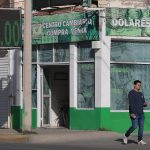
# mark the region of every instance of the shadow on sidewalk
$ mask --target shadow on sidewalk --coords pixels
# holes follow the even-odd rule
[[[33,131],[24,131],[21,129],[16,129],[14,130],[20,134],[25,134],[23,135],[30,134],[39,134],[37,132]]]
[[[128,140],[128,144],[137,144],[137,142],[133,140]],[[124,145],[126,144],[123,143],[123,139],[116,139],[115,141],[119,142]]]

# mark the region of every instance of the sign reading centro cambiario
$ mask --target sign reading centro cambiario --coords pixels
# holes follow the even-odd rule
[[[18,9],[0,9],[0,47],[20,47],[21,45],[21,11]]]
[[[98,41],[99,39],[99,12],[97,11],[92,11],[88,12],[76,12],[68,13],[43,16],[34,16],[32,22],[32,32],[33,30],[32,39],[32,43],[35,44],[57,43],[73,42],[84,41]]]

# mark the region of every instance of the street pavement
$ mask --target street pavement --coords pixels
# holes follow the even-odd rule
[[[136,140],[136,134],[132,135],[127,146],[122,143],[122,134],[117,133],[113,132],[103,131],[76,131],[65,129],[52,129],[46,128],[44,129],[38,129],[34,130],[33,134],[23,135],[21,136],[24,136],[24,140],[9,140],[9,141],[6,139],[2,141],[0,137],[0,150],[84,150],[130,150],[128,149],[135,150],[149,150],[150,148],[150,133],[145,133],[144,138],[144,139],[147,143],[147,145],[143,146],[138,146]],[[12,134],[2,134],[0,132],[0,136],[8,137]],[[13,134],[13,135],[17,137],[22,135],[14,133]]]

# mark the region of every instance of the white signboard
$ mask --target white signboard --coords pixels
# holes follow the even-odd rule
[[[114,7],[129,8],[148,8],[146,7],[150,6],[150,0],[98,0],[98,3],[99,7]]]

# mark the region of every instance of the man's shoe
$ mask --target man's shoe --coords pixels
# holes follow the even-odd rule
[[[147,143],[142,140],[138,142],[138,145],[146,145]]]
[[[128,144],[128,139],[124,134],[123,142],[124,144]]]

